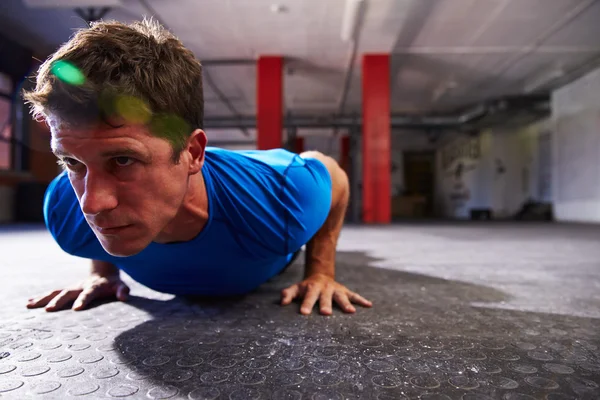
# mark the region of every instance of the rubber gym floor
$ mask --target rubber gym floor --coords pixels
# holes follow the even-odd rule
[[[1,280],[0,337],[0,397],[8,399],[130,398],[145,399],[462,399],[600,399],[600,226],[535,223],[425,223],[374,227],[345,226],[340,242],[337,262],[338,280],[372,300],[375,306],[347,316],[337,310],[332,317],[298,315],[298,306],[279,307],[279,290],[301,278],[303,256],[288,271],[244,298],[218,300],[177,298],[155,292],[127,280],[133,290],[129,303],[106,302],[83,312],[64,311],[52,313],[24,308],[27,297],[76,282],[88,273],[87,261],[63,254],[41,226],[0,227]]]

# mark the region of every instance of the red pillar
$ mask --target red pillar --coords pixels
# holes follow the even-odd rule
[[[282,147],[283,99],[283,57],[279,56],[261,56],[258,60],[257,69],[257,149],[264,150]]]
[[[363,117],[362,151],[363,193],[362,205],[363,211],[363,223],[389,223],[391,219],[391,179],[390,152],[391,146],[390,125],[390,59],[388,54],[363,55],[362,75]]]
[[[304,150],[304,137],[296,137],[294,143],[294,152],[297,154],[299,154],[303,152]]]

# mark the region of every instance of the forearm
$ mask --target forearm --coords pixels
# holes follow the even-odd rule
[[[307,243],[306,250],[306,260],[305,277],[317,274],[324,274],[333,278],[335,277],[335,256],[338,238],[343,222],[343,215],[340,219],[340,214],[344,214],[337,208],[332,210],[328,218],[323,226],[311,240]]]
[[[335,278],[335,260],[337,243],[344,221],[349,199],[349,186],[347,177],[343,170],[339,169],[333,179],[332,198],[332,202],[329,214],[324,224],[311,240],[307,243],[306,252],[306,260],[305,277],[317,274],[322,274]]]
[[[320,306],[320,312],[324,315],[331,315],[333,311],[332,305],[334,301],[345,312],[354,313],[356,310],[352,303],[360,304],[366,307],[372,307],[371,302],[337,282],[335,278],[335,263],[337,243],[344,221],[349,200],[350,189],[347,175],[340,167],[335,160],[318,152],[305,152],[300,155],[306,158],[315,158],[321,161],[326,166],[331,178],[331,203],[327,205],[329,209],[328,215],[324,223],[316,233],[306,245],[306,259],[305,276],[302,281],[283,290],[281,304],[288,305],[296,298],[303,297],[300,313],[308,316],[318,300]],[[323,196],[314,196],[319,199]]]
[[[96,260],[92,260],[91,270],[91,274],[103,277],[115,276],[119,276],[119,269],[114,264],[102,261]]]

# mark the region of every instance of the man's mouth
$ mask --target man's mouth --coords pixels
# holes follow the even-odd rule
[[[132,225],[112,226],[101,226],[95,225],[97,231],[102,234],[114,234],[119,233],[125,229],[131,226]]]

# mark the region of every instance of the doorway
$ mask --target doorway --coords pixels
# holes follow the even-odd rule
[[[401,204],[399,208],[403,209],[405,216],[416,218],[430,218],[434,216],[435,175],[435,151],[410,151],[404,152],[403,159],[404,181],[404,192],[400,201]]]

